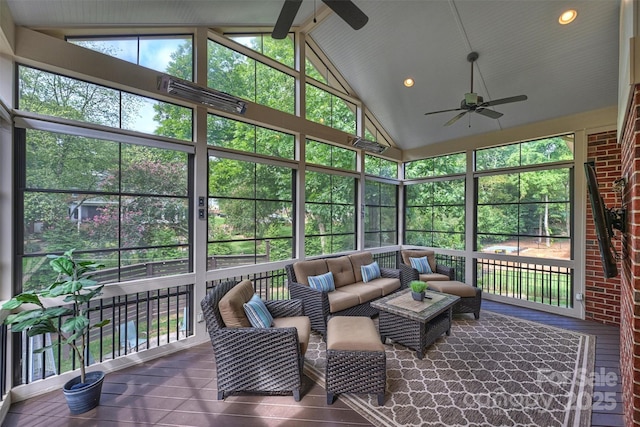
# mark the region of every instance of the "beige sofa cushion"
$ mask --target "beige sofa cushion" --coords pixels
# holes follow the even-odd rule
[[[353,307],[359,304],[359,299],[357,295],[341,291],[340,289],[334,291],[327,294],[330,308],[330,312],[333,313],[349,308]]]
[[[404,264],[411,266],[411,262],[410,262],[409,258],[420,258],[426,256],[430,267],[433,273],[436,271],[436,265],[435,252],[431,250],[405,250],[401,251],[402,259]]]
[[[368,265],[373,263],[373,255],[369,252],[361,252],[349,255],[349,258],[351,261],[355,278],[354,282],[362,282],[361,265]]]
[[[382,297],[382,289],[372,285],[374,281],[366,283],[362,282],[354,283],[344,286],[340,288],[340,292],[346,292],[358,296],[359,303],[363,303]]]
[[[336,289],[346,285],[352,284],[356,281],[355,278],[353,268],[350,259],[346,256],[341,256],[343,257],[331,258],[326,259],[326,263],[328,268],[333,274],[334,282]]]
[[[279,328],[295,327],[297,331],[301,352],[304,356],[308,347],[311,329],[310,324],[310,319],[306,316],[294,316],[292,317],[288,317],[274,318],[273,325],[274,327]]]
[[[319,259],[317,260],[313,260],[297,262],[293,264],[293,268],[296,278],[297,282],[302,284],[309,285],[308,280],[308,276],[315,276],[327,273],[329,271],[325,259]]]
[[[366,283],[367,286],[372,286],[378,288],[381,292],[381,296],[385,296],[392,293],[401,287],[401,283],[399,279],[395,278],[378,278]]]
[[[244,311],[243,304],[250,300],[255,293],[252,282],[249,280],[243,280],[230,289],[220,300],[218,304],[218,308],[223,321],[226,327],[234,328],[245,327],[252,327]]]
[[[475,297],[477,288],[467,284],[457,281],[436,281],[429,283],[429,289],[449,294],[456,295],[462,297]]]
[[[428,282],[437,281],[450,281],[450,277],[446,275],[438,273],[433,273],[429,274],[419,274],[419,280],[422,281]]]
[[[330,319],[327,324],[326,345],[327,350],[360,351],[368,352],[375,351],[385,352],[385,348],[381,341],[379,334],[372,320],[367,317],[347,317],[337,316]]]

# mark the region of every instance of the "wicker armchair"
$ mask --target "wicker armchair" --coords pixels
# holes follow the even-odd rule
[[[226,394],[234,391],[257,392],[272,394],[281,394],[292,393],[296,402],[300,400],[301,381],[306,343],[301,347],[296,327],[278,327],[264,328],[242,327],[226,327],[218,307],[219,300],[235,286],[237,282],[226,282],[216,286],[201,302],[203,314],[213,347],[217,373],[218,400],[223,400]],[[279,318],[297,316],[302,316],[302,302],[298,300],[265,301],[268,309],[274,318],[274,322]],[[304,319],[309,329],[308,320]]]
[[[431,250],[402,250],[399,254],[398,265],[402,272],[403,281],[408,281],[408,283],[403,283],[403,287],[408,287],[409,282],[415,280],[433,281],[438,280],[455,280],[455,268],[435,263],[435,252]],[[409,259],[410,258],[424,257],[425,255],[429,260],[430,265],[435,265],[435,269],[433,270],[433,274],[428,277],[424,275],[421,276],[416,269],[412,268]]]
[[[482,300],[482,289],[456,281],[455,280],[455,269],[447,266],[436,264],[435,259],[435,252],[431,250],[412,250],[402,250],[400,253],[399,267],[403,273],[402,277],[406,280],[420,280],[430,282],[430,289],[437,291],[460,296],[460,299],[453,308],[453,313],[473,313],[476,320],[479,318]],[[424,257],[425,255],[428,259],[433,272],[432,274],[419,274],[417,270],[411,267],[409,258]]]

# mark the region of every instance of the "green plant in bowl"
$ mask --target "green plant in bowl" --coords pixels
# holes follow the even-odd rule
[[[428,287],[427,283],[422,281],[414,280],[415,281],[411,281],[409,286],[412,291],[412,292],[421,293],[425,291]]]

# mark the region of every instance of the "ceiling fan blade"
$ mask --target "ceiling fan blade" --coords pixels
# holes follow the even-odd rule
[[[425,113],[425,115],[429,115],[441,113],[446,112],[458,111],[462,111],[464,109],[460,108],[453,108],[455,109],[450,109],[435,111]]]
[[[368,21],[368,16],[350,0],[321,0],[334,12],[355,30],[358,30],[364,26]]]
[[[279,16],[272,32],[272,39],[282,39],[286,38],[289,32],[298,11],[303,0],[285,0]]]
[[[467,110],[460,113],[454,117],[444,124],[444,126],[448,126],[456,122],[457,121],[466,114],[467,114],[468,110]]]
[[[478,108],[474,111],[477,113],[490,118],[497,119],[503,116],[503,113],[498,112],[490,109],[484,108]]]
[[[518,95],[520,96],[515,96],[484,102],[479,106],[483,107],[492,106],[521,101],[527,100],[529,98],[525,95]]]

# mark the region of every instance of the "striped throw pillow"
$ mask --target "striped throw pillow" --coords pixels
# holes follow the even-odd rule
[[[380,269],[378,264],[375,260],[374,262],[368,265],[362,265],[361,270],[363,281],[365,283],[375,279],[381,277]]]
[[[412,268],[416,269],[420,274],[432,274],[432,271],[427,259],[426,255],[425,257],[417,258],[410,258],[409,257]]]
[[[273,318],[264,303],[258,295],[254,294],[252,298],[248,302],[243,304],[243,307],[251,325],[256,328],[267,328],[272,326],[273,322]]]
[[[331,292],[335,290],[335,285],[333,276],[332,271],[324,274],[316,276],[309,276],[308,278],[309,286],[314,289],[321,291]]]

